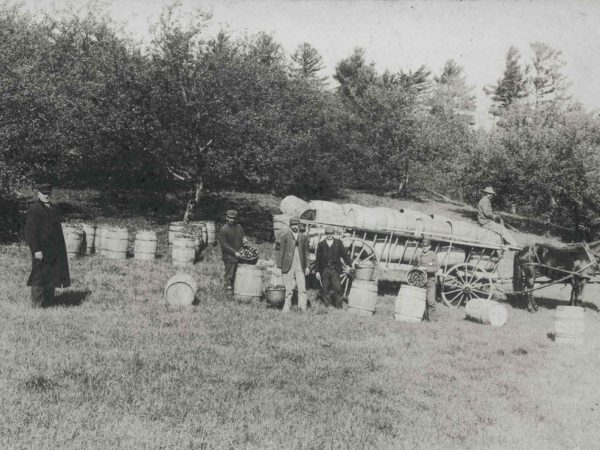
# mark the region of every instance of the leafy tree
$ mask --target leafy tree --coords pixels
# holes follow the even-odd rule
[[[377,76],[373,63],[367,64],[364,57],[364,49],[356,48],[351,56],[340,61],[337,65],[335,71],[334,78],[339,84],[339,91],[343,97],[350,98],[359,97],[364,94],[368,87],[375,83]]]

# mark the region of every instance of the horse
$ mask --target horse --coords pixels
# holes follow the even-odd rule
[[[559,281],[570,282],[572,286],[570,301],[571,306],[581,306],[583,290],[587,282],[595,273],[598,267],[596,255],[600,261],[600,240],[589,244],[583,243],[565,245],[560,247],[547,244],[536,243],[525,247],[514,255],[513,276],[513,290],[520,296],[520,291],[530,290],[534,288],[536,276],[544,276],[553,281]],[[527,311],[535,311],[539,308],[531,291],[523,293],[527,299]]]

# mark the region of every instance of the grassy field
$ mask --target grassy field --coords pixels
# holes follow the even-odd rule
[[[107,260],[101,257],[83,257],[71,261],[73,287],[60,293],[55,308],[31,310],[25,281],[31,264],[26,246],[17,244],[0,247],[0,313],[3,321],[0,331],[0,448],[547,448],[597,448],[600,398],[596,375],[599,368],[600,327],[597,286],[588,286],[585,345],[574,348],[560,347],[547,337],[553,326],[553,307],[568,300],[569,289],[559,286],[543,291],[541,311],[535,315],[509,305],[509,321],[500,329],[464,320],[464,311],[443,308],[440,322],[411,325],[393,321],[393,295],[380,295],[375,316],[363,318],[319,305],[310,291],[311,307],[306,313],[283,314],[262,304],[239,304],[220,288],[222,267],[218,248],[207,248],[202,261],[189,270],[199,282],[198,305],[188,308],[169,308],[159,303],[166,282],[176,271],[165,257],[152,263]],[[162,231],[164,252],[167,221],[176,218],[137,204],[119,211],[117,201],[106,207],[99,196],[60,192],[56,199],[72,206],[69,217],[113,222]],[[246,218],[276,208],[277,198],[253,195],[242,215]],[[220,200],[211,197],[210,208],[217,218],[227,206],[243,206],[243,196],[231,193]],[[273,257],[272,244],[259,243],[262,258]],[[457,206],[429,203],[420,206],[446,208],[445,215]],[[363,193],[350,200],[363,201]]]

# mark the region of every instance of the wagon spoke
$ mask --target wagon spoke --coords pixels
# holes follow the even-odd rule
[[[481,291],[476,289],[472,289],[473,294],[474,293],[478,293],[487,297],[488,295],[489,297],[490,292],[488,291],[489,292]]]
[[[445,294],[448,295],[456,292],[460,292],[464,290],[462,289],[464,288],[460,287],[457,289],[452,290],[448,291],[445,291]]]

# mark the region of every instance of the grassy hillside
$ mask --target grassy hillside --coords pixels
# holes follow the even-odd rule
[[[25,282],[31,262],[24,244],[4,245],[0,252],[0,313],[4,319],[0,334],[0,448],[545,448],[594,448],[599,437],[596,425],[600,412],[595,377],[599,368],[600,326],[597,310],[599,289],[588,286],[585,345],[574,349],[561,347],[548,338],[553,322],[553,307],[567,301],[570,289],[559,286],[540,292],[542,308],[536,315],[508,305],[509,321],[500,329],[464,320],[464,311],[443,308],[440,322],[411,325],[393,321],[394,295],[380,295],[374,317],[361,318],[320,305],[310,291],[311,309],[286,315],[263,304],[240,304],[220,288],[222,267],[218,248],[207,248],[202,261],[189,270],[199,282],[198,305],[188,308],[167,308],[159,302],[167,279],[176,272],[166,256],[152,263],[108,260],[99,256],[71,259],[73,287],[60,293],[55,307],[32,311]],[[155,229],[162,235],[160,252],[165,255],[167,222],[179,214],[177,200],[142,203],[137,199],[105,199],[99,193],[58,192],[56,200],[70,206],[69,219],[89,219]],[[228,193],[209,196],[197,214],[218,216],[231,205],[240,208],[246,221],[277,208],[279,198]],[[343,200],[366,204],[396,201],[351,193]],[[274,256],[271,243],[259,243],[262,258]],[[457,205],[434,203],[449,216]],[[260,221],[246,224],[248,230],[260,230]],[[427,208],[428,202],[413,202],[414,209]]]

